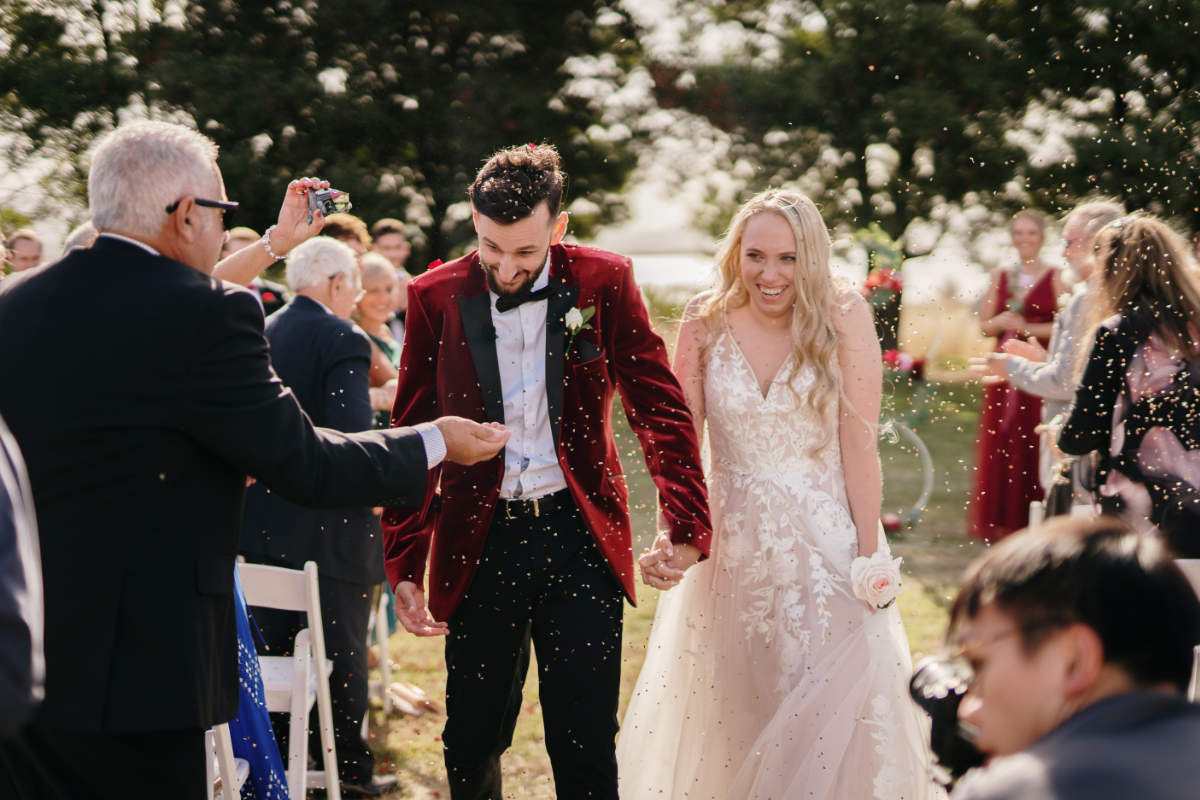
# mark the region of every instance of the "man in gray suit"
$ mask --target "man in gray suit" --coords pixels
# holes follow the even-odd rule
[[[959,709],[960,721],[980,749],[993,758],[986,766],[968,773],[955,789],[953,800],[1180,800],[1200,797],[1200,706],[1188,702],[1183,695],[1194,663],[1193,648],[1200,640],[1200,602],[1189,583],[1155,539],[1139,537],[1115,519],[1062,519],[1004,540],[970,568],[951,610],[950,637],[975,675]]]

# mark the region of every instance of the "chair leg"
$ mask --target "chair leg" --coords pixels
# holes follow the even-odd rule
[[[307,785],[307,761],[309,705],[307,690],[311,679],[312,663],[308,630],[302,630],[297,636],[295,642],[295,671],[293,676],[291,704],[289,715],[289,748],[287,772],[289,795],[293,798],[304,798]]]
[[[205,797],[209,800],[215,800],[214,796],[216,775],[214,767],[215,744],[213,731],[211,728],[205,731],[205,756],[206,778],[206,790]]]
[[[320,734],[324,766],[326,795],[329,800],[341,800],[333,722],[329,681],[331,666],[325,663],[313,664],[318,671],[317,692],[317,700]]]
[[[212,734],[215,745],[219,770],[222,780],[221,800],[240,800],[241,794],[237,779],[237,770],[232,748],[231,735],[227,724],[219,724],[212,729]]]

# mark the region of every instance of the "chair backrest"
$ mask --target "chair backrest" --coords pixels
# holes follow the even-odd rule
[[[1190,581],[1198,596],[1200,596],[1200,559],[1176,559],[1176,563]]]
[[[267,565],[247,563],[238,563],[237,567],[247,605],[254,607],[263,607],[296,611],[310,612],[310,597],[317,597],[317,564],[309,560],[302,571]]]

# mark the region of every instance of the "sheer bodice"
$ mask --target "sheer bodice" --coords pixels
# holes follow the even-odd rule
[[[689,570],[680,586],[661,596],[645,664],[623,725],[619,749],[622,798],[874,798],[894,800],[926,797],[927,769],[923,727],[905,690],[912,665],[896,607],[874,613],[852,595],[848,568],[857,551],[857,538],[847,501],[837,428],[838,404],[819,410],[807,403],[814,381],[813,370],[788,355],[764,395],[734,336],[725,328],[710,341],[704,353],[704,392],[710,454],[707,474],[715,534],[712,557]]]

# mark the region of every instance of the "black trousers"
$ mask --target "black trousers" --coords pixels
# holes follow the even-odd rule
[[[576,510],[568,509],[536,518],[504,519],[502,510],[490,529],[482,558],[467,595],[450,619],[446,646],[448,719],[443,733],[444,753],[453,800],[501,800],[500,756],[511,744],[529,664],[531,642],[536,651],[547,750],[551,761],[558,798],[618,798],[615,744],[621,656],[622,590]]]
[[[29,724],[15,738],[0,741],[0,798],[8,800],[115,800],[129,798],[179,798],[183,800],[200,800],[207,796],[203,729],[135,732],[129,733],[61,729]]]
[[[330,684],[334,732],[339,778],[344,783],[362,784],[370,781],[374,767],[374,757],[362,736],[362,722],[368,710],[368,685],[366,644],[373,586],[342,581],[321,576],[318,581],[327,657],[333,662]],[[296,633],[307,625],[304,613],[255,608],[251,611],[271,655],[292,655]],[[318,710],[314,702],[309,721],[309,753],[319,769],[323,769]],[[271,714],[272,722],[280,749],[286,764],[288,749],[288,714]]]

